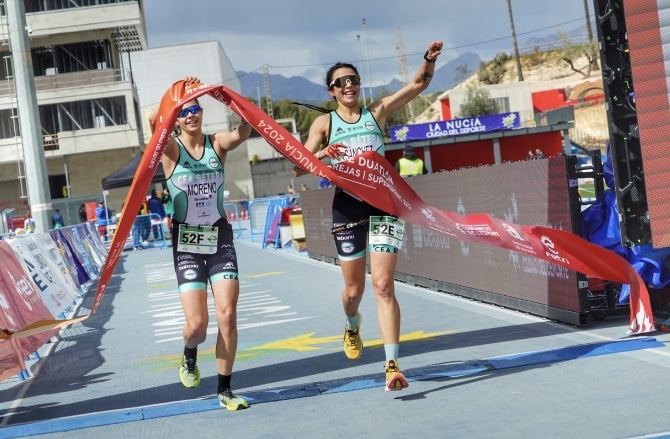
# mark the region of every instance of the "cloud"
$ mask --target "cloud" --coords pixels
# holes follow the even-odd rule
[[[370,0],[362,1],[344,0],[322,3],[311,0],[248,0],[233,2],[217,0],[198,0],[190,2],[171,0],[145,0],[145,17],[150,47],[219,40],[235,70],[254,71],[268,65],[271,73],[287,76],[302,76],[321,84],[328,67],[338,61],[353,62],[365,73],[369,62],[372,84],[385,83],[399,75],[400,65],[398,46],[400,33],[405,47],[410,78],[422,62],[422,55],[431,40],[442,40],[446,48],[437,66],[467,52],[476,52],[484,59],[489,59],[502,50],[511,52],[512,44],[506,1],[472,0],[463,2],[424,0]],[[584,24],[583,0],[564,0],[555,2],[535,0],[512,0],[516,31],[520,44],[532,36],[544,36],[560,29],[571,30]],[[367,24],[361,25],[364,16]]]

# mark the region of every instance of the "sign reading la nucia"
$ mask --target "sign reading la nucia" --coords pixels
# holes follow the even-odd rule
[[[518,112],[500,114],[479,116],[418,124],[395,126],[390,127],[392,142],[403,142],[415,140],[422,140],[445,137],[456,136],[488,132],[512,129],[520,127],[520,120]]]

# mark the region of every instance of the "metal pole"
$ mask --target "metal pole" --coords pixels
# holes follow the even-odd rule
[[[64,170],[65,174],[66,186],[65,186],[67,191],[66,198],[70,198],[71,196],[70,183],[69,178],[69,174],[66,157],[64,155],[63,159],[64,163]]]
[[[356,40],[358,43],[359,50],[360,56],[359,62],[362,64],[363,58],[363,52],[360,37],[360,35],[356,35]],[[361,86],[362,95],[363,99],[363,106],[366,107],[367,105],[366,97],[365,88],[364,86]]]
[[[370,69],[369,56],[367,40],[366,23],[365,17],[362,21],[363,30],[365,43],[365,52],[367,68],[368,84],[368,88],[371,104],[374,100],[371,86],[371,78]]]
[[[47,167],[41,135],[41,128],[33,73],[29,34],[30,30],[26,24],[24,0],[5,0],[6,7],[10,46],[16,89],[16,95],[25,168],[30,170],[26,176],[27,187],[31,213],[36,225],[36,232],[45,232],[50,228],[49,213],[52,207],[49,189]]]
[[[105,227],[107,231],[108,234],[109,232],[109,212],[107,204],[107,196],[109,195],[109,191],[107,190],[103,190],[102,195],[103,193],[103,201],[104,205],[103,206],[105,210],[104,209],[105,217]],[[109,235],[107,235],[107,236],[109,240]]]

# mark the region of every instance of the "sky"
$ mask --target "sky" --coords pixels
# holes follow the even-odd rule
[[[422,57],[431,41],[440,40],[445,45],[437,67],[467,52],[478,53],[482,60],[490,60],[500,51],[513,52],[511,29],[506,0],[228,0],[143,0],[149,48],[218,40],[236,71],[261,72],[266,65],[270,74],[279,74],[286,77],[301,76],[317,83],[324,83],[326,70],[337,61],[350,62],[357,66],[365,84],[379,85],[388,83],[393,78],[402,79],[399,46],[404,46],[408,78],[412,78],[422,62]],[[517,38],[521,51],[533,49],[524,44],[534,37],[543,37],[561,31],[571,31],[585,26],[584,0],[511,0]],[[590,14],[594,15],[593,0],[587,0]]]

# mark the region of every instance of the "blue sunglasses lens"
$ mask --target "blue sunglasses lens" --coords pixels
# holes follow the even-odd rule
[[[178,115],[179,118],[183,118],[187,117],[189,113],[196,115],[200,112],[201,108],[199,105],[194,105],[187,108],[181,110]]]

